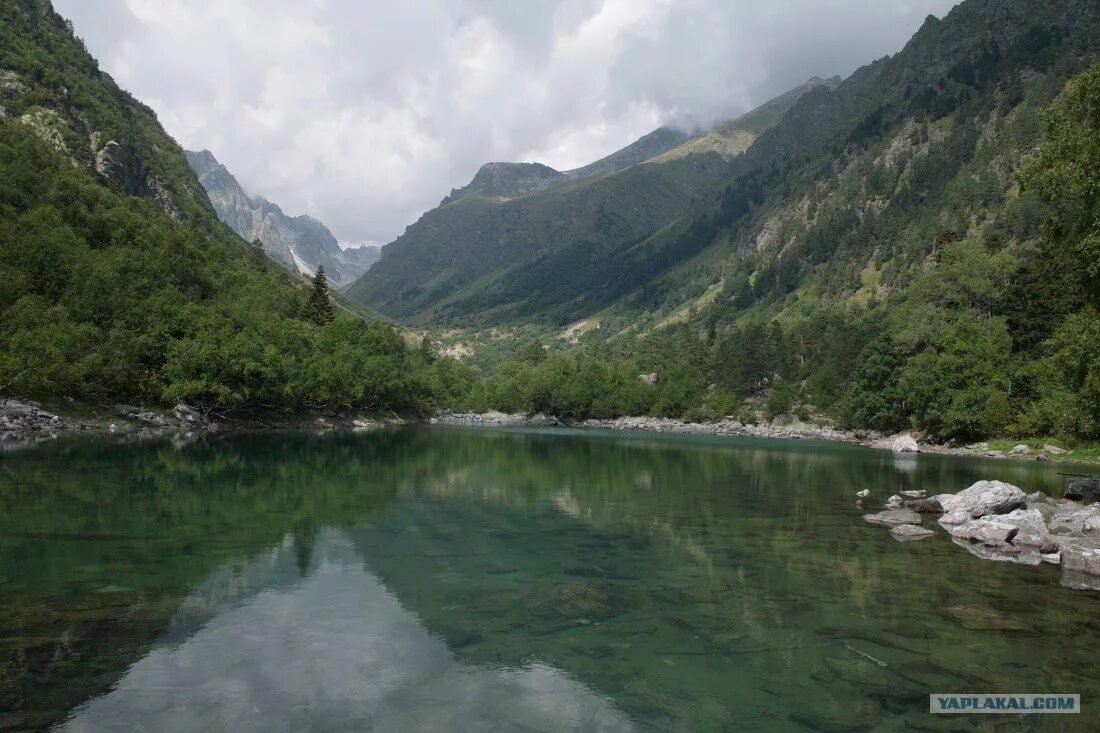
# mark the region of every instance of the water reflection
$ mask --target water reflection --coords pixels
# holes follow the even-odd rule
[[[353,543],[340,531],[326,528],[318,534],[309,575],[300,580],[292,541],[239,571],[218,570],[181,604],[188,619],[195,611],[212,613],[209,622],[176,644],[171,633],[128,670],[112,691],[83,705],[61,729],[68,731],[139,729],[163,731],[225,730],[292,731],[309,729],[440,730],[509,729],[558,730],[583,726],[608,731],[631,729],[628,719],[604,699],[553,667],[538,663],[512,668],[473,667],[457,662],[445,643],[434,635],[367,569]]]
[[[67,442],[4,457],[0,492],[0,729],[45,729],[61,723],[78,730],[271,729],[605,728],[790,730],[928,727],[928,691],[1003,690],[1078,692],[1088,701],[1100,694],[1100,628],[1093,595],[1060,587],[1057,568],[981,561],[942,537],[904,546],[862,521],[852,502],[857,489],[871,488],[870,506],[901,490],[955,491],[980,478],[1008,480],[1030,490],[1057,488],[1057,466],[916,456],[899,465],[890,453],[841,446],[631,435],[417,428],[360,435],[264,435],[179,446]],[[1083,716],[1047,716],[1027,729],[1089,729]],[[1019,718],[993,722],[1011,731]]]

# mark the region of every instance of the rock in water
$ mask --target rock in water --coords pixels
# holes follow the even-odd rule
[[[877,513],[864,515],[864,519],[870,523],[893,527],[899,525],[919,525],[921,521],[921,516],[915,512],[909,509],[889,509]]]
[[[934,498],[914,499],[906,503],[907,508],[919,513],[943,513],[943,508],[938,499]]]
[[[943,494],[933,497],[938,500],[947,514],[940,520],[941,524],[956,523],[957,512],[964,512],[974,519],[991,514],[1005,514],[1025,505],[1027,496],[1018,487],[999,481],[979,481],[955,495]]]
[[[1056,505],[1048,525],[1051,534],[1060,537],[1078,538],[1095,532],[1100,523],[1100,505],[1084,506],[1069,503]]]
[[[918,443],[912,436],[907,434],[898,437],[893,443],[892,450],[897,453],[919,453],[920,449]]]
[[[923,539],[936,534],[932,531],[912,524],[903,524],[893,527],[890,532],[893,537],[899,541],[910,541]]]
[[[922,499],[926,497],[926,490],[906,490],[899,492],[901,496],[910,499]]]
[[[1087,502],[1096,502],[1100,501],[1100,477],[1067,477],[1064,482],[1063,498]]]
[[[1042,514],[1036,509],[1018,509],[1007,514],[997,516],[996,522],[1011,525],[1017,527],[1018,531],[1012,539],[1013,544],[1037,548],[1042,553],[1053,553],[1058,551],[1058,544],[1048,531]]]
[[[951,528],[950,533],[954,538],[975,542],[979,542],[985,545],[998,546],[1007,543],[1016,536],[1019,530],[1017,526],[986,518],[969,521]]]
[[[1076,571],[1093,575],[1100,576],[1100,547],[1093,547],[1076,543],[1070,543],[1063,547],[1061,555],[1061,563],[1064,570],[1071,571]]]
[[[855,493],[858,498],[866,498],[870,493],[870,489],[863,489]]]

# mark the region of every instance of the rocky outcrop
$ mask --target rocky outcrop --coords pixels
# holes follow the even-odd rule
[[[184,151],[187,159],[209,197],[220,220],[249,242],[259,240],[270,257],[292,271],[312,277],[319,266],[324,266],[327,278],[337,287],[347,285],[365,273],[380,257],[380,247],[369,245],[344,249],[325,225],[309,216],[290,217],[277,205],[259,196],[249,196],[238,182],[209,150],[196,152]]]
[[[892,527],[891,534],[899,541],[929,537],[933,533],[919,526],[921,514],[943,511],[938,523],[946,528],[954,543],[982,559],[1037,565],[1045,563],[1063,566],[1063,586],[1077,589],[1100,590],[1100,503],[1084,505],[1065,499],[1058,501],[1041,492],[1026,494],[1016,486],[998,481],[979,481],[957,494],[941,494],[927,498],[916,498],[905,502],[905,508],[897,508],[900,495],[890,496],[884,511],[863,516],[868,522]]]
[[[43,409],[35,402],[10,399],[0,399],[0,450],[15,445],[54,438],[65,426],[61,417]]]

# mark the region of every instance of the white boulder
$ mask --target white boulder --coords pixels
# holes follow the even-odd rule
[[[916,440],[910,435],[906,434],[895,439],[892,445],[893,452],[900,453],[919,453],[920,449]]]
[[[947,513],[957,510],[966,510],[973,519],[990,514],[1005,514],[1026,505],[1026,494],[1016,486],[999,481],[979,481],[955,495],[945,494],[936,496]]]

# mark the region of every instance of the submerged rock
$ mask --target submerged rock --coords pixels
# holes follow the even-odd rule
[[[899,492],[901,496],[910,499],[918,500],[919,499],[924,499],[926,496],[926,490],[904,490]]]
[[[893,537],[899,541],[910,541],[924,539],[935,534],[933,531],[911,524],[902,524],[892,528],[890,532]]]
[[[939,612],[943,617],[959,622],[964,628],[976,630],[990,630],[1031,632],[1032,628],[1021,619],[1002,612],[988,606],[973,604],[965,604],[942,608]]]
[[[903,508],[897,509],[888,509],[877,513],[864,515],[864,519],[868,522],[890,527],[907,524],[912,525],[919,525],[921,521],[921,516],[912,510]]]
[[[623,612],[628,606],[626,595],[619,586],[603,581],[581,581],[554,586],[536,603],[534,611],[540,617],[550,620],[570,620],[574,619],[601,620],[613,617]]]

